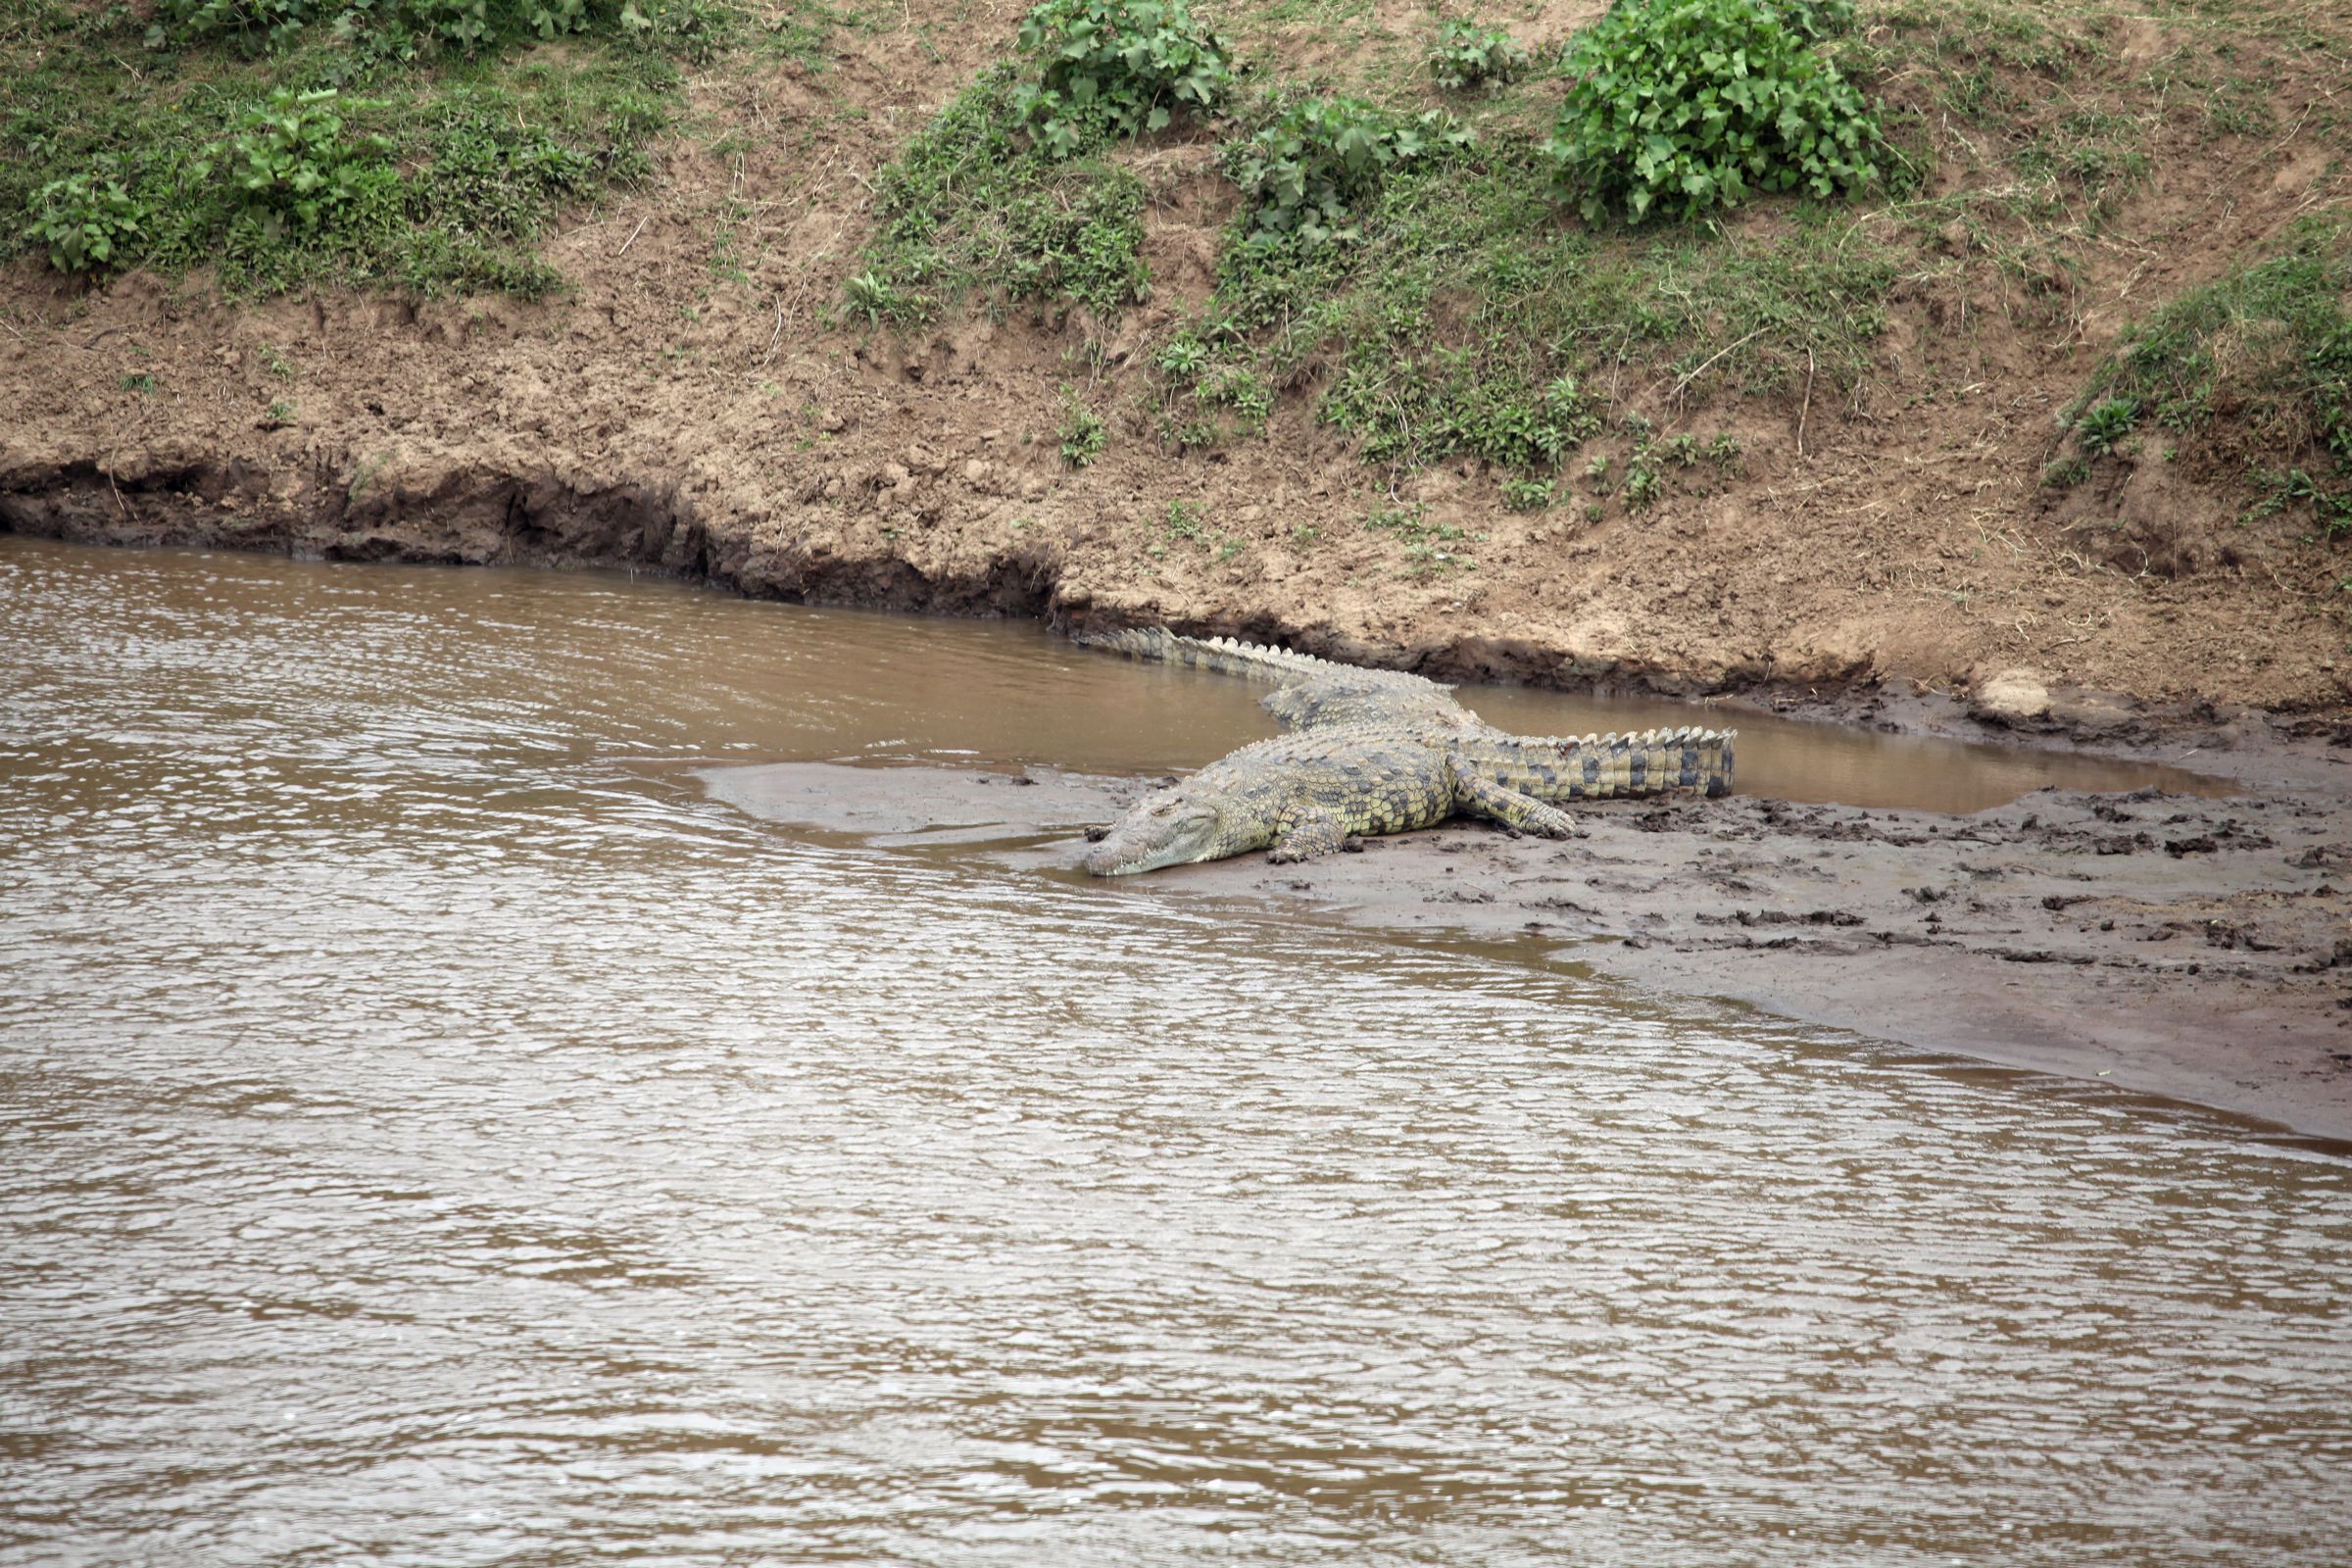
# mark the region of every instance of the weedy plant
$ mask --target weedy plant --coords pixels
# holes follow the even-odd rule
[[[142,230],[146,210],[117,178],[111,159],[92,172],[44,184],[32,200],[32,221],[24,227],[24,237],[46,247],[51,267],[62,272],[105,272],[127,255]]]
[[[1578,37],[1565,66],[1571,82],[1549,150],[1589,221],[1615,208],[1637,222],[1656,213],[1683,218],[1742,201],[1752,191],[1807,191],[1823,197],[1854,191],[1882,179],[1890,155],[1878,121],[1860,92],[1811,47],[1804,27],[1829,25],[1832,6],[1798,7],[1810,19],[1792,26],[1771,0],[1633,0],[1619,5]]]
[[[1501,489],[1501,497],[1506,509],[1519,512],[1541,512],[1548,509],[1555,499],[1556,481],[1527,477],[1515,477],[1504,480]]]
[[[1113,135],[1131,137],[1164,128],[1179,111],[1205,112],[1228,93],[1234,76],[1225,40],[1192,14],[1188,0],[1046,0],[1027,15],[1018,33],[1020,50],[1039,61],[1038,79],[1017,89],[1014,102],[1020,119],[1033,126],[1042,145],[1057,157],[1070,157]]]
[[[1427,63],[1433,80],[1442,88],[1463,90],[1490,83],[1499,85],[1516,81],[1525,71],[1528,54],[1500,27],[1484,27],[1465,19],[1450,19],[1442,24]]]
[[[1065,386],[1063,390],[1064,418],[1057,432],[1060,456],[1074,467],[1085,467],[1098,459],[1105,448],[1107,440],[1107,425],[1105,420],[1083,404],[1074,389]]]
[[[281,88],[238,119],[214,152],[227,163],[232,184],[268,241],[276,242],[290,226],[310,235],[349,219],[369,205],[388,209],[397,203],[398,173],[387,162],[391,143],[377,135],[347,135],[333,88],[295,93]]]
[[[2129,397],[2112,397],[2099,402],[2085,411],[2076,424],[2076,435],[2083,451],[2092,456],[2103,456],[2113,451],[2137,425],[2140,408],[2136,400]]]
[[[1377,191],[1392,170],[1417,161],[1441,146],[1469,144],[1473,133],[1441,112],[1406,118],[1359,98],[1310,98],[1290,104],[1250,137],[1226,153],[1225,170],[1241,188],[1250,213],[1249,242],[1268,246],[1293,235],[1311,246],[1361,237],[1352,220],[1359,205]]]

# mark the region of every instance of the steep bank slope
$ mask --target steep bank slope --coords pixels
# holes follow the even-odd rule
[[[2301,500],[2265,514],[2250,470],[2153,425],[2084,462],[2056,424],[2137,317],[2334,229],[2345,210],[2341,30],[2315,12],[2250,5],[2218,27],[2204,10],[1865,8],[1858,58],[1931,172],[1906,197],[1810,216],[1760,203],[1705,229],[1599,235],[1632,309],[1687,296],[1722,301],[1735,273],[1763,324],[1733,337],[1723,308],[1585,363],[1606,428],[1560,465],[1547,510],[1510,511],[1501,470],[1462,456],[1414,470],[1374,466],[1317,413],[1345,345],[1297,363],[1263,426],[1200,449],[1169,437],[1159,348],[1212,298],[1236,197],[1200,126],[1118,152],[1142,185],[1151,298],[1107,320],[1063,303],[968,304],[909,329],[858,324],[844,283],[869,268],[874,177],[940,105],[1007,51],[1016,6],[908,6],[896,18],[831,20],[800,53],[739,48],[693,68],[659,180],[559,222],[540,249],[573,290],[534,304],[497,295],[428,302],[337,293],[230,305],[205,282],[133,274],[91,289],[22,259],[6,276],[0,357],[16,416],[0,433],[0,521],[76,539],[213,541],[360,558],[639,562],[765,594],[1235,629],[1355,658],[1571,684],[1602,681],[1687,691],[1905,681],[1937,693],[2002,688],[2027,711],[2036,683],[2327,717],[2345,703],[2345,558]],[[1429,19],[1406,7],[1356,7],[1337,21],[1239,6],[1225,19],[1252,60],[1481,113],[1408,76]],[[1645,506],[1622,488],[1628,466],[1683,434],[1726,458],[1662,472]],[[1544,7],[1512,28],[1540,51],[1592,18],[1584,3]],[[1805,313],[1836,307],[1858,358],[1834,372]],[[1101,458],[1077,468],[1059,451],[1075,409],[1104,422]],[[1494,111],[1496,136],[1558,96],[1541,79]]]

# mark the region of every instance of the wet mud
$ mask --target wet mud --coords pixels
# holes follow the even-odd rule
[[[1971,815],[1807,805],[1748,797],[1603,803],[1581,809],[1577,839],[1543,842],[1472,822],[1360,843],[1359,852],[1284,867],[1254,856],[1103,883],[1075,870],[1084,826],[1106,820],[1153,780],[1106,779],[1038,770],[1021,775],[794,764],[705,773],[711,793],[770,821],[935,854],[991,853],[1122,898],[1244,899],[1370,927],[1560,939],[1556,956],[1650,989],[1730,998],[1792,1018],[1904,1044],[2214,1106],[2316,1138],[2352,1140],[2352,817],[2341,799],[2281,790],[2216,799],[2147,790],[2117,796],[2044,790]]]

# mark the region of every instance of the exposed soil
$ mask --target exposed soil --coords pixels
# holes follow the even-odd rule
[[[1313,384],[1284,398],[1267,435],[1205,454],[1170,451],[1152,434],[1140,353],[1184,302],[1203,294],[1233,197],[1204,147],[1176,140],[1134,152],[1149,190],[1152,302],[1110,326],[1068,312],[981,312],[904,337],[826,324],[867,235],[870,177],[918,123],[1004,50],[1019,5],[907,6],[901,27],[841,32],[831,65],[721,63],[691,79],[691,118],[659,187],[583,218],[544,247],[578,292],[548,304],[331,297],[232,309],[204,284],[131,275],[94,292],[21,262],[0,277],[0,366],[14,416],[0,431],[0,526],[88,540],[227,543],[340,557],[447,561],[590,561],[655,564],[760,594],[1237,630],[1352,659],[1570,686],[1602,682],[1678,692],[1847,687],[1969,694],[2016,672],[2013,689],[2087,689],[2149,704],[2219,702],[2291,714],[2340,713],[2352,681],[2333,552],[2302,542],[2307,521],[2240,525],[2247,498],[2234,475],[2118,458],[2071,491],[2041,487],[2052,418],[2132,314],[2225,270],[2312,212],[2341,204],[2333,145],[2317,129],[2259,140],[2158,118],[2144,127],[2148,173],[2116,192],[2078,276],[2017,279],[1957,231],[1944,266],[1897,284],[1871,375],[1849,390],[1805,384],[1709,407],[1706,421],[1738,432],[1745,473],[1718,490],[1594,523],[1503,510],[1495,474],[1466,461],[1393,481],[1436,519],[1487,535],[1472,574],[1414,578],[1362,519],[1393,483],[1312,416]],[[1109,451],[1083,471],[1057,458],[1061,388],[1076,381],[1114,416]],[[2252,41],[2280,105],[2331,102],[2325,62]],[[1235,550],[1151,549],[1170,498],[1200,498]],[[2132,23],[2106,44],[2128,65],[2202,35]],[[1536,41],[1562,37],[1596,7],[1560,0],[1519,29]],[[1357,63],[1408,46],[1414,18],[1371,18]],[[1690,410],[1628,372],[1621,391],[1671,428]],[[1260,40],[1313,65],[1314,27]],[[1762,206],[1730,220],[1763,234],[1785,220]],[[1974,175],[1956,152],[1937,177],[1956,189]]]

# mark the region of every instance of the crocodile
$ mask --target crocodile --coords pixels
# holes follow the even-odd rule
[[[1289,732],[1243,748],[1144,798],[1100,835],[1083,862],[1097,876],[1122,875],[1267,850],[1274,863],[1297,862],[1343,850],[1358,835],[1396,833],[1434,825],[1456,815],[1484,817],[1541,837],[1566,837],[1575,820],[1553,803],[1567,800],[1674,793],[1723,795],[1731,788],[1736,731],[1685,727],[1575,737],[1524,737],[1491,727],[1456,701],[1449,686],[1409,673],[1338,664],[1309,655],[1224,639],[1195,639],[1152,627],[1087,635],[1081,643],[1134,657],[1239,675],[1275,686],[1260,702]]]

